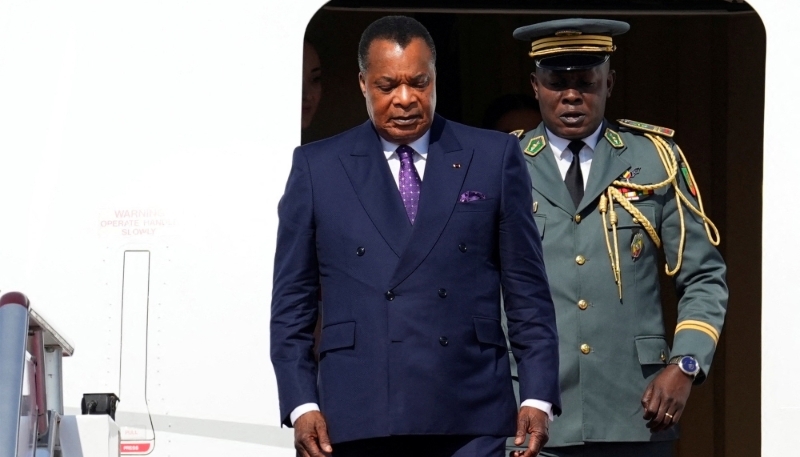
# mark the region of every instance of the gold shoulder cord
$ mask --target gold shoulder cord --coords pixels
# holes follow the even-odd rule
[[[686,169],[690,181],[694,183],[697,194],[698,208],[693,205],[680,189],[676,176],[679,170],[678,164],[669,144],[660,136],[648,133],[644,135],[653,142],[668,176],[666,180],[654,184],[642,185],[615,180],[607,189],[606,194],[601,194],[599,205],[599,210],[602,216],[603,229],[613,274],[618,287],[619,296],[622,300],[622,289],[617,229],[618,217],[614,208],[614,200],[633,216],[643,227],[657,247],[661,248],[661,240],[652,224],[615,186],[627,188],[639,191],[654,191],[669,185],[673,186],[677,199],[676,203],[681,225],[681,234],[678,249],[677,261],[674,269],[670,269],[668,262],[665,266],[666,275],[674,276],[681,268],[685,242],[686,231],[683,205],[685,204],[688,209],[702,219],[707,236],[713,246],[718,246],[720,242],[719,231],[710,219],[706,216],[700,192],[687,161],[680,147],[676,145],[677,150]],[[614,241],[613,251],[609,237],[609,223]],[[608,212],[608,223],[605,217]]]

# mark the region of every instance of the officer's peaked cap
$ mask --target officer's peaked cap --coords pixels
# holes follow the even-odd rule
[[[564,71],[588,69],[607,61],[616,48],[611,37],[628,32],[630,27],[628,23],[620,21],[600,19],[571,18],[544,22],[517,28],[512,35],[517,39],[531,42],[531,50],[528,54],[534,58],[538,67],[554,70]]]

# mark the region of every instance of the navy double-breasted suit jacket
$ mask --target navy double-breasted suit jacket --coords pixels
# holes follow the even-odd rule
[[[271,327],[271,358],[278,382],[281,421],[288,425],[291,411],[302,403],[319,403],[333,443],[381,436],[422,434],[511,435],[515,432],[516,403],[512,387],[507,346],[501,322],[501,293],[507,315],[509,340],[518,365],[521,397],[549,401],[560,412],[557,337],[553,305],[542,259],[541,240],[533,219],[530,178],[515,136],[459,125],[436,116],[431,129],[430,143],[415,224],[410,223],[375,129],[369,121],[337,136],[297,148],[285,191],[279,205],[279,223],[274,272]],[[322,326],[318,365],[313,355],[313,330],[318,317],[317,286],[322,285]],[[462,203],[459,196],[468,191],[480,192],[486,198]]]

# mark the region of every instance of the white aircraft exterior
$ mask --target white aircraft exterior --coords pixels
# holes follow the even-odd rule
[[[273,0],[99,2],[88,0],[27,2],[0,0],[0,210],[0,291],[20,290],[74,342],[75,355],[64,362],[66,414],[79,414],[82,394],[112,392],[121,398],[117,414],[125,454],[200,456],[294,456],[292,430],[280,427],[276,384],[269,358],[269,311],[278,204],[290,166],[292,149],[299,144],[302,38],[307,23],[324,0],[283,1]],[[799,345],[800,309],[795,303],[799,294],[800,249],[789,221],[795,219],[787,195],[795,195],[800,159],[796,143],[800,94],[795,81],[800,65],[795,36],[800,3],[777,0],[750,0],[766,26],[768,36],[764,161],[763,254],[762,455],[788,455],[795,450],[793,423],[800,408],[800,392],[794,386],[800,368],[791,362]]]

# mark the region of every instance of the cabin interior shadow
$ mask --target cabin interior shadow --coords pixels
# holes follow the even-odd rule
[[[301,133],[303,142],[318,140],[360,124],[368,118],[358,85],[357,46],[361,31],[374,20],[389,13],[414,16],[430,30],[437,47],[437,112],[448,119],[479,127],[489,102],[504,94],[533,94],[528,77],[534,66],[527,54],[530,45],[514,40],[510,34],[517,27],[541,21],[569,17],[599,17],[629,21],[632,30],[614,40],[618,47],[611,60],[618,78],[605,115],[610,119],[626,118],[672,128],[698,182],[706,211],[722,233],[721,251],[727,263],[730,294],[728,313],[710,375],[704,385],[694,388],[681,423],[681,438],[676,445],[676,457],[740,457],[760,455],[762,177],[766,33],[758,14],[745,4],[720,0],[687,2],[682,0],[531,2],[439,1],[409,2],[334,0],[318,11],[307,27],[307,37],[318,50],[322,64],[323,95],[313,123]],[[676,299],[670,280],[664,277],[662,283],[668,338],[676,320]]]

